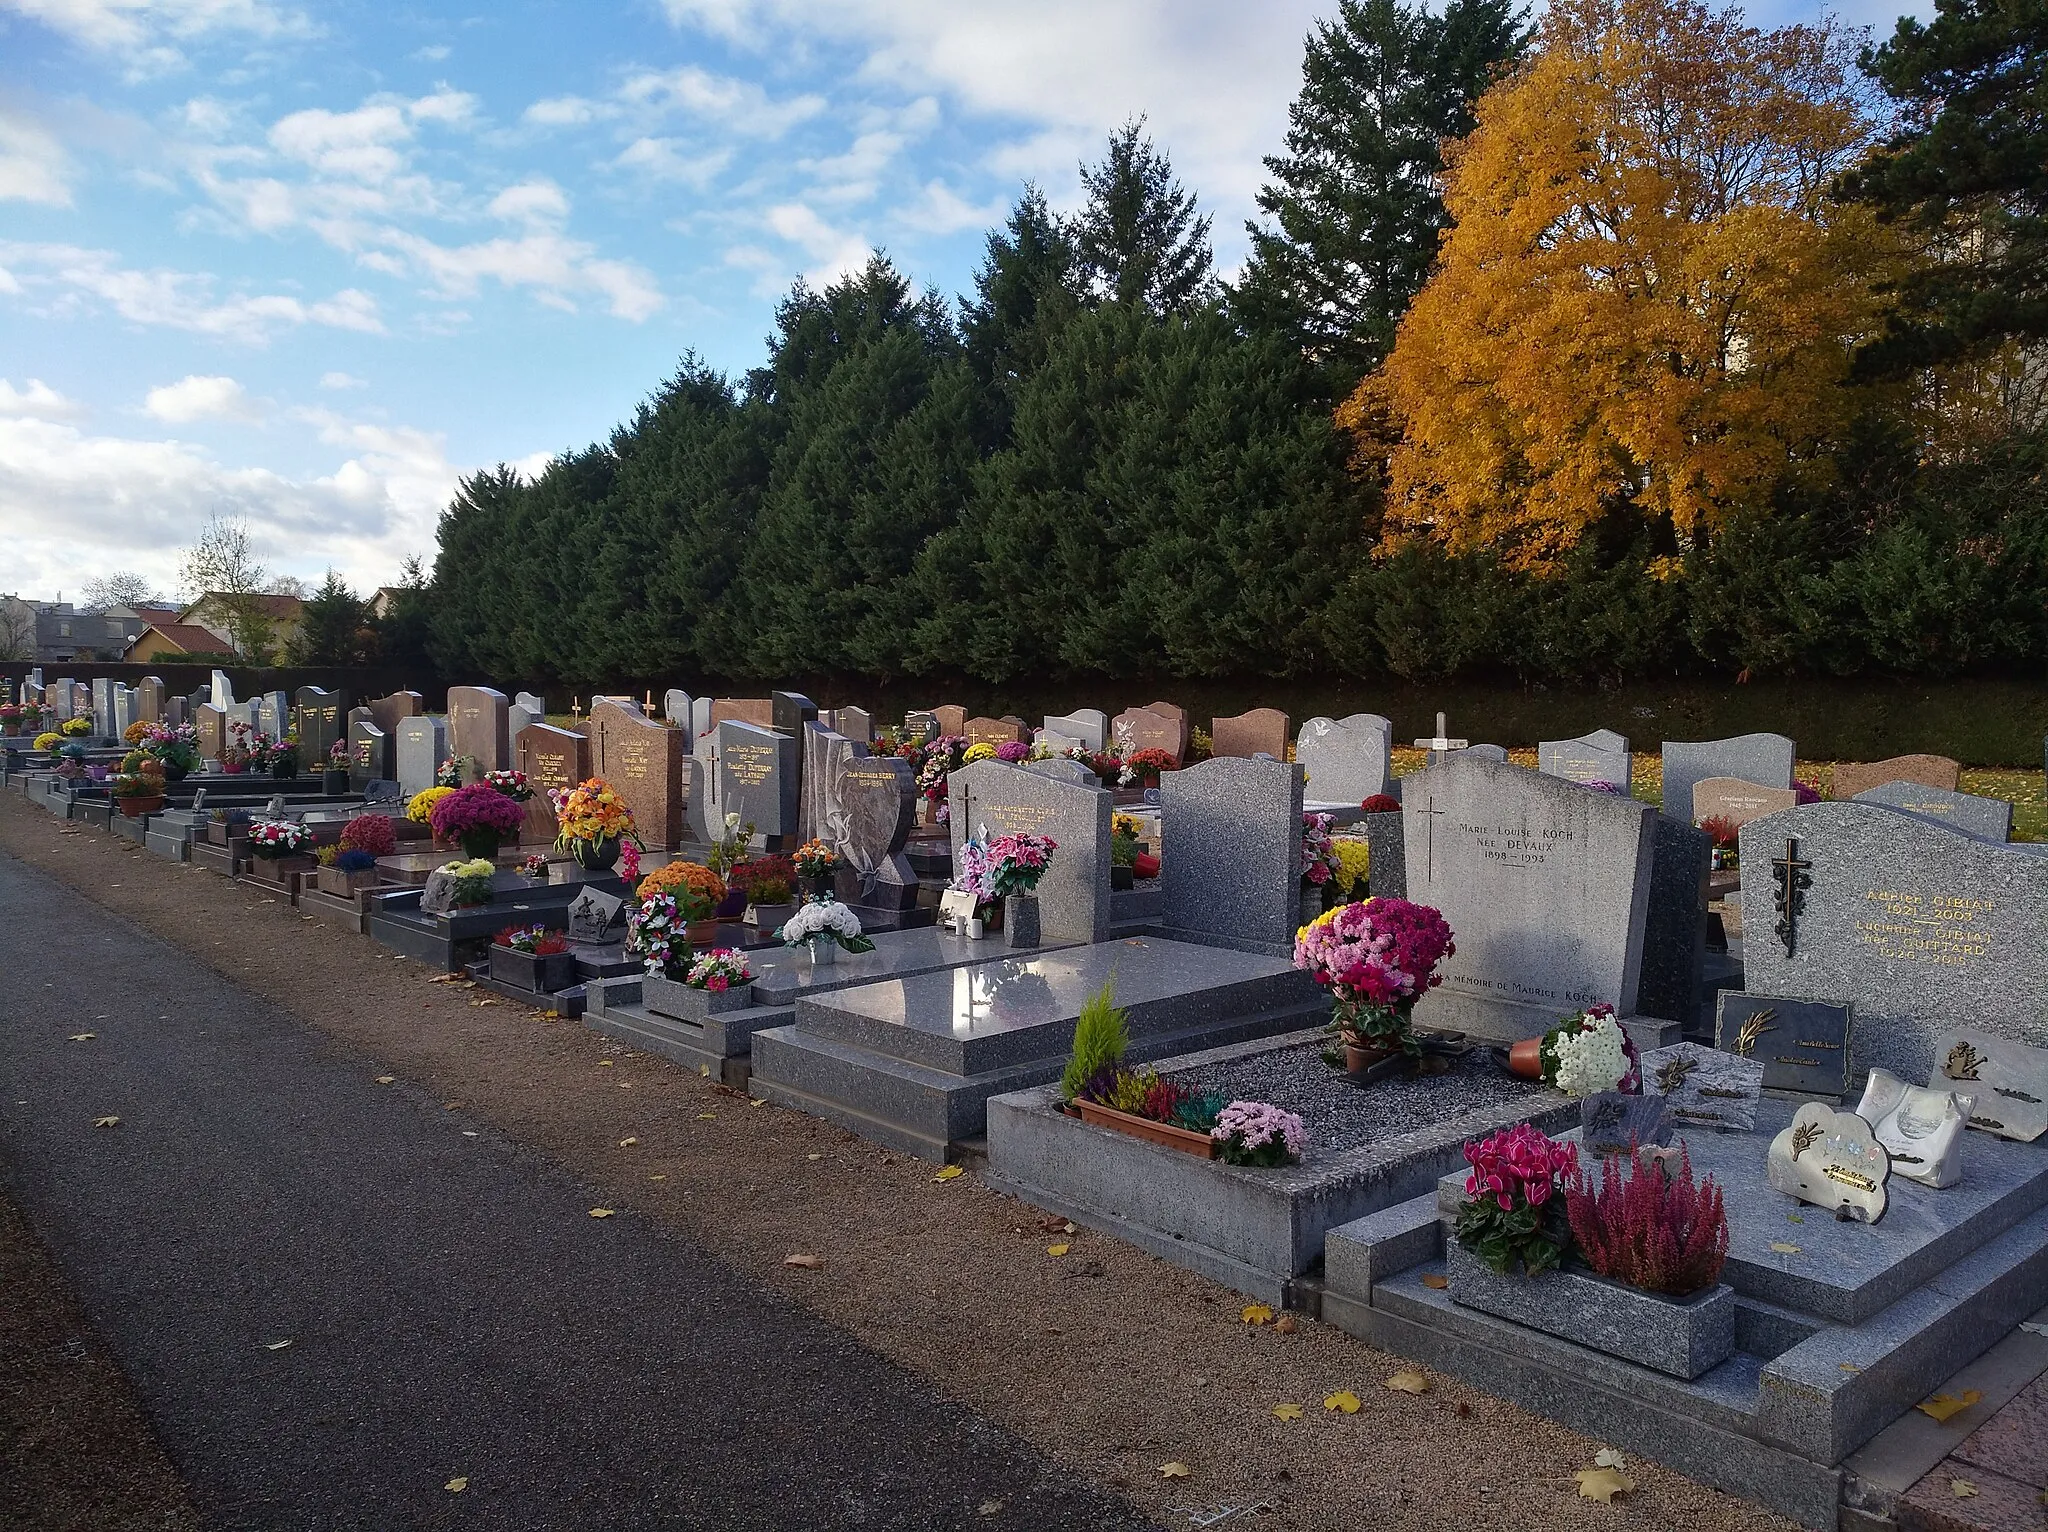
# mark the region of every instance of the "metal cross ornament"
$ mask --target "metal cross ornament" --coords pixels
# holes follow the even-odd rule
[[[1773,875],[1776,886],[1775,905],[1778,917],[1773,933],[1782,941],[1787,959],[1795,955],[1798,919],[1803,914],[1805,891],[1811,887],[1810,862],[1798,857],[1798,839],[1787,837],[1784,856],[1772,860]]]

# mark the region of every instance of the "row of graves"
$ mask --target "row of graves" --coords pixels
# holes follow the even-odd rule
[[[1610,732],[1542,744],[1534,771],[1436,725],[1422,767],[1397,782],[1385,717],[1214,719],[1211,758],[1191,762],[1189,719],[1169,704],[1024,722],[935,707],[879,731],[861,709],[820,710],[794,692],[757,699],[578,699],[564,728],[533,697],[456,687],[441,717],[387,698],[389,725],[340,699],[301,699],[300,744],[341,742],[348,791],[282,778],[244,830],[244,855],[279,822],[340,842],[373,817],[394,831],[346,893],[327,894],[335,866],[253,869],[314,914],[328,896],[369,936],[933,1163],[974,1159],[994,1185],[1274,1304],[1301,1308],[1372,1342],[1819,1528],[1886,1507],[1873,1437],[2048,1301],[2048,864],[1930,757],[1836,768],[1833,802],[1797,789],[1792,741],[1771,735],[1663,746],[1664,810],[1634,799],[1629,742]],[[149,815],[152,831],[240,876],[234,827],[203,804]],[[242,800],[224,769],[176,785]],[[91,802],[75,775],[43,801]]]

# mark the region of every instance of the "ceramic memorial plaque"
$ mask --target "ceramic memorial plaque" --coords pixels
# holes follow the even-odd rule
[[[591,944],[606,944],[622,940],[626,929],[626,913],[623,899],[587,885],[568,907],[568,935],[572,941]]]
[[[1871,1125],[1874,1136],[1888,1153],[1895,1174],[1936,1189],[1954,1186],[1961,1178],[1961,1141],[1976,1098],[1951,1091],[1912,1086],[1881,1068],[1872,1069],[1855,1113]]]
[[[1597,1093],[1581,1098],[1581,1143],[1587,1152],[1597,1157],[1630,1153],[1632,1147],[1660,1147],[1669,1144],[1673,1130],[1667,1097],[1654,1094],[1637,1095],[1611,1091]]]
[[[2016,1141],[2033,1141],[2048,1130],[2048,1049],[2035,1048],[1973,1029],[1953,1029],[1936,1040],[1935,1064],[1929,1082],[1933,1089],[1959,1088],[1975,1095],[1969,1126]]]
[[[1716,1047],[1741,1057],[1762,1061],[1764,1089],[1839,1097],[1848,1090],[1853,1018],[1852,1006],[1723,990],[1717,997]]]
[[[1664,1096],[1671,1119],[1680,1127],[1703,1127],[1721,1130],[1751,1130],[1762,1088],[1763,1065],[1753,1060],[1695,1043],[1682,1043],[1643,1054],[1641,1061],[1643,1092]]]
[[[1876,1223],[1888,1207],[1889,1154],[1875,1137],[1869,1124],[1856,1113],[1834,1110],[1819,1102],[1802,1105],[1790,1125],[1778,1134],[1767,1151],[1767,1180],[1774,1189],[1816,1206],[1835,1212],[1838,1217]]]

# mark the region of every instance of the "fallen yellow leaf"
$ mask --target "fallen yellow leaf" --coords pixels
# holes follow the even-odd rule
[[[716,1113],[697,1113],[697,1120],[707,1120],[716,1121]]]
[[[614,1061],[610,1059],[603,1059],[598,1062],[598,1067],[613,1067]]]
[[[657,1182],[669,1179],[665,1173],[653,1174],[648,1177],[649,1180]]]
[[[934,1175],[933,1180],[939,1182],[951,1181],[965,1175],[964,1167],[957,1165],[947,1165]]]
[[[108,1115],[95,1119],[93,1126],[100,1129],[112,1128],[119,1124],[120,1118],[114,1115]]]
[[[1448,1284],[1448,1279],[1444,1274],[1436,1273],[1426,1273],[1420,1279],[1423,1286],[1433,1290],[1444,1290]]]
[[[1283,1421],[1301,1421],[1304,1416],[1304,1411],[1301,1405],[1293,1403],[1283,1403],[1275,1406],[1271,1412],[1274,1417]]]
[[[821,1269],[823,1264],[822,1259],[814,1254],[792,1254],[785,1258],[784,1266],[813,1270]]]
[[[1271,1307],[1263,1304],[1251,1304],[1244,1307],[1241,1312],[1241,1322],[1246,1325],[1257,1326],[1269,1323],[1274,1319],[1274,1312]]]
[[[1604,1447],[1595,1454],[1595,1467],[1620,1469],[1625,1466],[1625,1459],[1621,1452],[1610,1447]]]
[[[639,1141],[636,1136],[629,1136],[619,1141],[619,1147],[628,1147],[636,1145]]]
[[[1347,1390],[1336,1393],[1326,1397],[1323,1402],[1326,1411],[1338,1411],[1351,1416],[1359,1412],[1362,1402],[1356,1394]]]
[[[450,1492],[461,1493],[468,1487],[469,1479],[465,1476],[458,1476],[446,1482],[444,1489]]]
[[[69,1041],[77,1042],[91,1040],[95,1040],[96,1034],[91,1032],[84,1032],[84,1033],[73,1035],[69,1037]]]
[[[388,1085],[395,1082],[395,1077],[390,1075],[377,1076],[374,1083],[382,1085]]]
[[[1957,1499],[1977,1497],[1979,1493],[1977,1486],[1971,1481],[1961,1478],[1951,1478],[1950,1483],[1950,1493]]]
[[[615,1210],[607,1207],[596,1207],[589,1210],[589,1216],[598,1219],[608,1218],[614,1216]]]
[[[1390,1376],[1386,1381],[1385,1386],[1390,1389],[1416,1395],[1420,1395],[1427,1392],[1431,1385],[1426,1375],[1417,1370],[1407,1369]]]
[[[771,1103],[765,1098],[752,1098],[749,1102],[750,1107],[766,1107]]]
[[[1162,1477],[1172,1479],[1183,1479],[1189,1477],[1191,1473],[1189,1466],[1182,1462],[1174,1461],[1162,1465],[1159,1471]]]
[[[1579,1483],[1579,1496],[1610,1505],[1617,1496],[1632,1492],[1635,1486],[1631,1478],[1614,1468],[1600,1467],[1575,1471],[1574,1477]]]
[[[710,1070],[708,1065],[700,1065],[700,1076],[706,1078],[710,1076]],[[608,1063],[611,1061],[604,1061]]]
[[[1963,1390],[1959,1396],[1940,1394],[1918,1404],[1915,1408],[1939,1422],[1945,1422],[1956,1414],[1978,1403],[1983,1396],[1979,1390]]]
[[[1794,1244],[1782,1242],[1772,1242],[1769,1247],[1773,1252],[1786,1254],[1801,1253],[1801,1247]]]
[[[1048,1245],[1047,1254],[1052,1257],[1062,1257],[1069,1253],[1070,1245],[1065,1243]]]
[[[1839,1370],[1848,1373],[1854,1374],[1862,1371],[1861,1367],[1856,1364],[1846,1362],[1838,1363]]]

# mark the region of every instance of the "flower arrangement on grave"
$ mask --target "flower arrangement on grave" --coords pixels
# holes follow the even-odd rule
[[[441,869],[452,879],[451,903],[458,907],[474,907],[491,902],[493,895],[493,881],[496,870],[494,862],[477,858],[450,862]]]
[[[689,917],[674,894],[660,889],[642,898],[637,906],[628,913],[625,951],[641,958],[647,974],[681,982],[687,978],[692,952],[687,932]]]
[[[412,796],[407,805],[406,815],[409,821],[431,825],[433,808],[443,798],[453,793],[456,789],[437,785],[422,790]]]
[[[1032,746],[1022,741],[1003,741],[995,746],[995,758],[1007,764],[1019,764],[1031,758]]]
[[[1136,786],[1148,789],[1158,787],[1160,773],[1175,768],[1176,762],[1170,752],[1154,747],[1137,750],[1124,758],[1118,776],[1118,784],[1125,787]]]
[[[34,741],[34,749],[55,756],[64,742],[63,735],[53,731],[47,731],[38,735]]]
[[[970,744],[963,756],[963,765],[970,765],[982,761],[997,758],[997,746],[985,741]]]
[[[328,748],[325,761],[326,769],[337,769],[346,770],[351,763],[351,753],[346,739],[335,739]]]
[[[251,854],[264,859],[277,859],[303,853],[312,843],[312,833],[304,826],[294,821],[271,819],[258,819],[251,822],[248,828],[248,838]]]
[[[332,850],[337,854],[322,863],[344,873],[354,874],[373,871],[378,857],[373,853],[361,848],[336,846],[331,848],[323,847],[321,851]]]
[[[782,853],[773,853],[743,861],[734,867],[728,879],[728,888],[742,889],[748,905],[783,904],[790,900],[796,876],[793,857]]]
[[[1138,820],[1133,816],[1121,813],[1112,813],[1110,854],[1112,867],[1132,867],[1139,853],[1141,842],[1141,828]]]
[[[436,837],[457,843],[471,860],[491,860],[504,839],[515,835],[524,822],[525,814],[521,804],[481,782],[450,791],[432,806],[429,821]]]
[[[1529,1054],[1535,1054],[1536,1078],[1574,1098],[1616,1090],[1634,1094],[1641,1089],[1639,1062],[1635,1045],[1616,1019],[1613,1006],[1601,1003],[1568,1017],[1546,1032],[1532,1051],[1525,1042],[1511,1051],[1510,1065],[1517,1073],[1529,1074]]]
[[[1401,807],[1399,800],[1387,794],[1381,793],[1368,796],[1361,805],[1361,813],[1399,812]]]
[[[188,724],[169,726],[158,723],[146,723],[137,747],[140,752],[163,762],[167,779],[180,780],[198,768],[202,762],[196,726]]]
[[[11,734],[17,732],[22,725],[23,711],[21,706],[12,702],[0,703],[0,732]]]
[[[947,774],[965,764],[970,743],[964,735],[949,735],[940,737],[918,747],[916,789],[926,800],[935,804],[944,802],[948,796]]]
[[[1307,1138],[1304,1121],[1296,1114],[1265,1102],[1232,1100],[1218,1113],[1210,1133],[1217,1146],[1217,1156],[1228,1163],[1251,1166],[1274,1167],[1299,1163],[1305,1151]]]
[[[88,736],[93,732],[93,720],[90,714],[78,714],[63,721],[59,726],[59,732],[69,738],[80,738]]]
[[[639,847],[631,840],[622,840],[620,844],[619,859],[617,870],[622,881],[629,887],[637,883],[641,875],[641,857]]]
[[[1456,1217],[1456,1237],[1461,1245],[1496,1273],[1507,1274],[1518,1264],[1532,1277],[1559,1266],[1572,1240],[1559,1180],[1577,1169],[1576,1145],[1551,1139],[1526,1122],[1462,1146],[1470,1170],[1465,1184],[1466,1198]]]
[[[1320,888],[1331,882],[1339,868],[1331,834],[1334,821],[1331,814],[1311,811],[1302,814],[1300,877],[1304,887]]]
[[[527,857],[521,864],[520,871],[523,876],[536,881],[546,881],[548,877],[548,861],[545,854],[537,853]]]
[[[1709,835],[1712,845],[1712,866],[1715,871],[1736,870],[1739,866],[1739,827],[1733,819],[1723,815],[1715,815],[1700,819],[1697,827]]]
[[[473,763],[473,758],[466,756],[453,756],[440,762],[435,770],[435,785],[450,788],[456,788],[463,785],[464,767]]]
[[[1364,897],[1369,887],[1370,861],[1370,847],[1368,841],[1360,837],[1337,837],[1332,839],[1332,854],[1334,861],[1332,880],[1340,894],[1354,899]]]
[[[822,896],[828,891],[833,876],[841,863],[839,853],[822,841],[814,838],[802,844],[793,855],[792,864],[795,872],[808,896]]]
[[[123,764],[123,772],[110,778],[110,792],[114,797],[139,800],[162,799],[166,792],[166,779],[162,763],[148,756],[131,755]]]
[[[1578,1257],[1597,1274],[1649,1292],[1684,1298],[1717,1282],[1729,1248],[1729,1228],[1721,1190],[1710,1175],[1696,1186],[1687,1148],[1680,1144],[1675,1175],[1668,1154],[1646,1153],[1640,1145],[1632,1146],[1626,1178],[1618,1154],[1602,1158],[1597,1187],[1576,1162],[1563,1185],[1566,1216]]]
[[[513,769],[502,769],[486,773],[482,779],[484,784],[503,795],[521,803],[529,801],[533,796],[526,773]]]
[[[720,993],[753,982],[756,976],[749,969],[742,953],[735,948],[717,948],[696,956],[682,982],[690,987]]]
[[[341,852],[341,847],[337,844],[328,844],[316,847],[313,853],[316,863],[323,868],[334,867]]]
[[[1588,780],[1583,785],[1590,790],[1611,796],[1622,797],[1630,796],[1622,785],[1601,779]]]
[[[686,923],[711,919],[728,891],[726,881],[705,865],[683,861],[670,861],[639,882],[635,896],[644,901],[658,894],[666,894],[674,899]]]
[[[341,832],[339,843],[342,849],[364,851],[373,858],[395,854],[397,845],[395,830],[390,819],[382,814],[363,814],[351,818]]]
[[[1415,1001],[1442,982],[1435,965],[1456,951],[1450,928],[1436,909],[1396,898],[1375,898],[1336,906],[1297,933],[1293,963],[1333,993],[1334,1011],[1331,1030],[1346,1048],[1386,1056],[1398,1052],[1414,1058],[1422,1052],[1410,1025]]]
[[[874,942],[863,935],[860,921],[851,909],[832,898],[804,903],[777,933],[787,947],[810,946],[814,958],[827,945],[856,955],[874,950]]]
[[[536,956],[553,956],[569,951],[571,944],[565,932],[551,930],[539,923],[528,926],[508,926],[494,934],[492,940],[494,944],[514,951]]]
[[[554,789],[548,794],[558,822],[557,849],[569,852],[585,869],[607,869],[616,863],[621,845],[628,840],[641,847],[632,811],[614,788],[602,778],[592,777],[570,790]]]
[[[135,720],[124,729],[122,735],[123,742],[132,746],[140,743],[151,726],[147,720]],[[5,709],[0,707],[0,720],[4,720]]]
[[[1192,764],[1213,758],[1213,737],[1208,731],[1196,726],[1190,726],[1186,764]]]
[[[712,840],[706,864],[722,878],[727,878],[734,867],[742,860],[751,841],[754,827],[751,821],[743,824],[738,812],[728,812],[724,817],[720,834]]]

